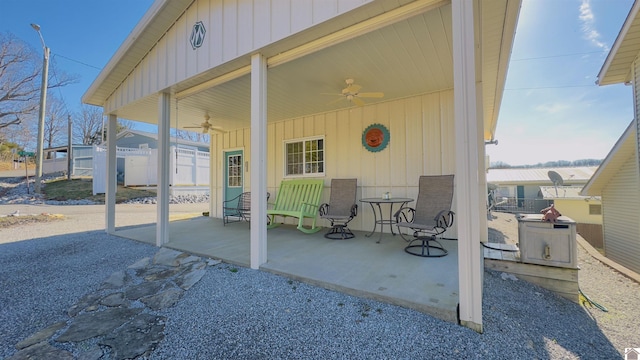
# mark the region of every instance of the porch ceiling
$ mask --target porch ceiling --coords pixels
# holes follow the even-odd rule
[[[452,21],[450,3],[395,23],[280,65],[268,68],[268,121],[272,122],[356,106],[345,99],[335,102],[339,97],[325,94],[339,94],[346,85],[344,79],[353,78],[357,84],[362,86],[361,92],[384,92],[385,96],[381,99],[365,98],[367,104],[397,99],[419,94],[453,88]],[[502,90],[519,2],[515,2],[515,17],[513,13],[514,2],[504,0],[481,3],[483,51],[481,59],[482,63],[478,76],[486,79],[483,90],[485,137],[490,139],[495,129]],[[213,124],[229,130],[250,127],[250,75],[246,74],[235,79],[182,98],[173,106],[171,126],[181,128],[201,123],[205,114],[209,115]],[[158,116],[157,96],[151,96],[118,110],[119,117],[156,124]],[[234,70],[250,64],[249,57],[236,61]],[[186,85],[179,83],[173,91],[185,91]],[[175,118],[176,105],[178,110]]]

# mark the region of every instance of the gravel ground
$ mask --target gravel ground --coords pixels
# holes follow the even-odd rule
[[[580,248],[580,285],[593,300],[609,308],[609,313],[575,304],[524,281],[510,279],[499,272],[484,271],[484,334],[478,334],[466,328],[442,321],[416,311],[330,291],[264,272],[224,264],[209,268],[203,279],[187,292],[176,306],[160,312],[167,317],[166,338],[152,355],[151,359],[354,359],[475,358],[498,359],[528,358],[543,359],[606,359],[623,358],[624,347],[639,347],[638,322],[640,315],[640,285],[624,277],[593,259]],[[121,270],[141,258],[155,253],[155,247],[104,234],[100,231],[83,231],[82,223],[74,223],[73,233],[42,237],[43,227],[57,235],[73,222],[60,222],[12,228],[11,242],[0,245],[0,305],[0,359],[12,355],[16,343],[38,330],[64,318],[64,312],[81,296],[92,291],[114,271]],[[507,216],[489,222],[507,242],[518,225]]]

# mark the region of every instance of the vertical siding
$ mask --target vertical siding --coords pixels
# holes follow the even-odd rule
[[[418,192],[418,179],[420,175],[450,174],[454,172],[453,112],[453,91],[444,91],[400,100],[297,118],[268,124],[267,131],[267,189],[274,197],[283,178],[284,168],[284,141],[315,136],[325,136],[325,186],[324,201],[328,201],[331,178],[358,178],[358,198],[379,197],[385,192],[390,191],[394,197],[410,197],[416,199]],[[250,129],[243,129],[212,137],[212,147],[216,147],[216,154],[220,157],[225,149],[244,148],[246,161],[250,161]],[[379,152],[371,153],[362,146],[362,132],[373,123],[384,124],[390,131],[390,141],[387,148]],[[358,217],[350,224],[353,229],[371,230],[373,223],[373,215],[369,205],[359,203],[360,209]],[[218,178],[213,192],[220,197],[222,193],[222,168],[224,162],[217,161],[217,168],[212,171],[212,179]],[[212,209],[213,216],[218,216],[220,209]],[[245,191],[251,188],[246,180]],[[221,202],[213,199],[217,205]]]
[[[621,169],[603,190],[602,195],[604,244],[606,256],[622,265],[640,273],[640,209],[638,205],[640,201],[640,182],[637,164],[635,156],[631,156]]]
[[[252,53],[258,49],[321,23],[363,5],[371,0],[196,0],[157,43],[156,50],[151,50],[131,74],[106,102],[110,106],[104,110],[109,112],[147,96],[227,62]],[[206,29],[205,43],[199,49],[193,50],[189,41],[193,25],[198,21],[202,21]]]
[[[634,109],[634,116],[636,128],[636,162],[638,165],[638,170],[640,173],[640,122],[639,118],[640,110],[640,89],[637,87],[640,86],[640,59],[637,57],[633,64],[633,77]]]

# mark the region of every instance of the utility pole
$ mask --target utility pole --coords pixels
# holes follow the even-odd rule
[[[72,128],[72,119],[71,115],[68,115],[68,141],[67,158],[68,162],[67,171],[67,179],[71,181],[73,169],[73,159],[72,138],[73,131]]]
[[[48,75],[48,69],[50,49],[46,45],[42,36],[39,25],[32,23],[31,26],[39,34],[43,48],[43,65],[41,89],[40,104],[39,114],[38,131],[36,162],[35,182],[34,187],[34,193],[41,194],[41,184],[42,172],[43,156],[44,128],[46,105],[46,99]]]

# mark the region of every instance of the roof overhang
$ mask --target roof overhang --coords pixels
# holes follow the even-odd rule
[[[450,0],[427,0],[403,1],[401,6],[396,0],[372,0],[350,12],[257,50],[267,57],[269,69],[268,93],[268,120],[274,121],[320,113],[353,106],[349,103],[326,106],[332,99],[320,94],[340,92],[346,78],[355,78],[365,91],[383,91],[386,101],[453,88]],[[179,99],[179,127],[201,123],[204,115],[209,115],[214,123],[228,130],[249,126],[250,57],[248,53],[170,87],[175,99]],[[482,83],[482,104],[485,140],[493,140],[495,132],[521,1],[517,0],[476,0],[477,77]],[[157,0],[83,96],[83,102],[103,106],[194,0]],[[124,118],[156,124],[157,120],[157,94],[142,98],[109,112]],[[340,34],[349,35],[335,41]],[[429,40],[437,36],[444,40]],[[172,125],[178,123],[172,116]],[[415,11],[403,11],[415,7]]]
[[[640,9],[640,3],[635,1],[604,63],[598,75],[597,85],[606,85],[622,83],[627,83],[632,80],[630,71],[633,63],[640,51],[640,41],[637,40],[640,36],[640,20],[637,16]]]
[[[618,172],[631,156],[634,156],[636,142],[635,140],[636,134],[635,119],[627,128],[591,178],[583,188],[579,195],[588,196],[597,196],[601,195],[603,189]]]

